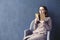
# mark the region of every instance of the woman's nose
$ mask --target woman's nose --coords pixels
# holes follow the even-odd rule
[[[43,11],[40,11],[40,15],[42,12]]]

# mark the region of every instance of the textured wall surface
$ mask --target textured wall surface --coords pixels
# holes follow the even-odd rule
[[[59,19],[60,15],[60,1],[56,0],[0,0],[0,40],[22,40],[23,39],[24,31],[25,29],[29,28],[29,26],[31,22],[34,18],[36,12],[38,12],[38,8],[42,5],[46,5],[49,11],[49,15],[51,16],[53,22],[51,23],[53,23],[53,27],[51,33],[51,40],[57,40],[60,38],[58,37],[60,33],[59,29],[60,31],[60,17]]]

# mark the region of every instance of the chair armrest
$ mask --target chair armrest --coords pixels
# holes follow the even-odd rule
[[[33,33],[30,29],[26,29],[25,31],[24,29],[24,37],[25,37],[32,34]]]
[[[28,35],[34,34],[33,33],[30,29],[26,29],[25,31],[24,29],[24,36],[23,40],[26,40],[30,37]]]
[[[50,40],[50,31],[48,31],[47,34],[47,40]]]

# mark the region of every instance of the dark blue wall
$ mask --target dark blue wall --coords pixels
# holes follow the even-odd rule
[[[60,1],[56,0],[0,0],[0,40],[22,40],[23,39],[24,31],[25,29],[29,28],[29,26],[31,22],[34,18],[36,12],[38,12],[38,8],[42,5],[46,5],[49,11],[49,17],[50,15],[52,19],[53,27],[51,33],[51,40],[57,40],[60,38],[58,37],[60,33],[59,29],[60,31]]]

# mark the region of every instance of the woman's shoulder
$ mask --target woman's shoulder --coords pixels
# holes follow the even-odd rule
[[[46,17],[45,20],[46,21],[50,20],[52,18],[50,17]]]
[[[47,19],[51,19],[51,17],[46,17]]]

